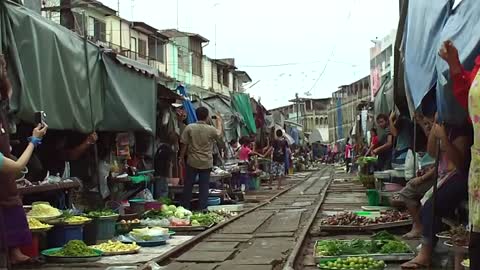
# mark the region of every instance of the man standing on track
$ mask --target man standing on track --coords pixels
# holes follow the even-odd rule
[[[278,184],[277,186],[279,190],[282,188],[282,181],[285,176],[287,152],[288,144],[285,139],[282,130],[278,129],[275,134],[276,134],[276,138],[272,144],[273,149],[272,156],[272,160],[270,180],[270,187],[272,187],[273,179],[277,179]]]
[[[184,183],[183,198],[183,206],[188,209],[191,209],[192,192],[194,183],[198,175],[200,210],[207,210],[208,202],[210,174],[213,166],[213,144],[223,135],[223,125],[221,117],[218,113],[216,119],[216,128],[207,124],[209,119],[209,112],[207,108],[203,107],[198,107],[196,111],[198,122],[188,125],[183,132],[181,136],[182,147],[180,153],[179,162],[182,166],[187,156],[186,173],[186,178]]]

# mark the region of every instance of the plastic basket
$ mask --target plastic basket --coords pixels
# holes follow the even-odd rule
[[[129,200],[131,210],[139,215],[141,215],[145,212],[146,208],[146,203],[144,199],[131,199],[133,200]]]
[[[250,179],[249,188],[251,190],[258,190],[260,186],[260,181],[258,177],[254,177],[256,178],[252,178]]]
[[[83,235],[84,225],[58,225],[53,228],[47,233],[47,237],[48,247],[51,248],[62,247],[67,243],[72,240],[83,240],[84,236]]]
[[[84,237],[84,241],[89,245],[94,245],[99,242],[103,242],[111,239],[115,236],[116,226],[116,222],[119,216],[115,216],[106,218],[104,217],[94,219],[90,224],[85,225]]]
[[[209,197],[208,200],[208,205],[211,206],[220,205],[221,201],[222,200],[218,197]]]
[[[379,192],[375,189],[369,189],[367,190],[367,194],[368,202],[369,206],[379,206],[380,202],[380,196]]]

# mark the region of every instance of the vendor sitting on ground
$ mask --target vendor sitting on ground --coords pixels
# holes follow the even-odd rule
[[[433,185],[435,173],[434,160],[429,155],[421,150],[426,151],[426,149],[417,149],[417,158],[407,159],[405,166],[405,177],[408,182],[406,186],[399,192],[400,200],[407,208],[413,220],[413,225],[411,231],[403,236],[405,239],[415,239],[420,237],[422,232],[422,226],[420,218],[420,211],[421,207],[420,200],[424,195]],[[423,116],[416,117],[417,122],[422,128],[427,137],[430,135],[434,118],[430,118]],[[415,160],[420,166],[415,167],[419,169],[415,172],[417,177],[413,176],[414,165]],[[397,204],[394,200],[393,204]],[[406,163],[411,162],[411,165]]]
[[[376,167],[377,171],[383,171],[391,169],[392,150],[394,139],[393,135],[390,133],[389,124],[389,117],[384,114],[379,114],[376,119],[377,120],[377,124],[380,128],[384,130],[383,134],[379,139],[378,146],[372,150],[372,154],[378,156],[378,159]]]
[[[435,217],[432,218],[432,188],[427,192],[421,201],[423,205],[420,213],[422,226],[422,243],[421,248],[417,256],[412,260],[402,265],[402,269],[413,269],[428,268],[432,262],[432,256],[433,250],[438,241],[436,234],[442,231],[442,218],[451,217],[455,216],[455,211],[462,203],[468,199],[468,173],[470,161],[470,148],[472,144],[473,133],[471,127],[446,127],[437,123],[435,116],[435,122],[429,137],[428,144],[428,151],[429,155],[435,158],[439,155],[438,182],[438,189],[436,197]],[[437,153],[437,142],[439,139],[441,144],[440,153]]]

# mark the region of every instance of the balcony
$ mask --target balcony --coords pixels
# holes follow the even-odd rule
[[[160,72],[162,73],[166,73],[165,66],[165,64],[153,58],[143,55],[124,47],[119,46],[119,45],[108,42],[109,43],[101,42],[97,42],[98,45],[104,47],[112,49],[114,51],[119,54],[141,63],[145,64],[156,69]]]

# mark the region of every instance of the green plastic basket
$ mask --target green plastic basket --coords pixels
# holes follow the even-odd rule
[[[380,204],[380,195],[378,191],[379,190],[373,189],[368,189],[367,192],[368,202],[369,206],[379,206]]]

